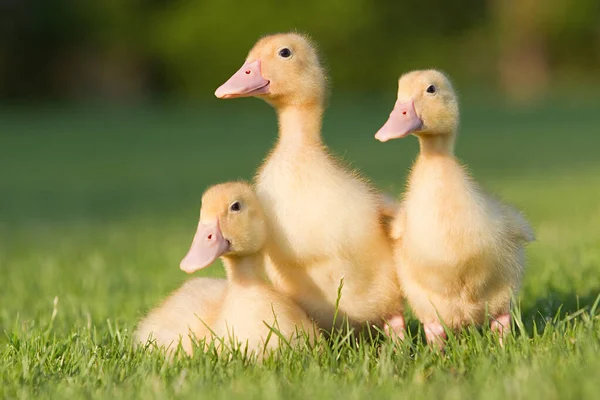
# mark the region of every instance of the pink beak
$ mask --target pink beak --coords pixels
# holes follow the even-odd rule
[[[270,82],[263,77],[261,73],[261,65],[260,58],[251,62],[247,62],[227,81],[215,91],[215,97],[223,99],[242,97],[249,97],[268,93]]]
[[[192,273],[198,270],[206,267],[210,265],[219,257],[228,251],[230,247],[230,242],[223,237],[217,220],[214,224],[204,224],[200,221],[190,249],[180,264],[180,269],[188,273]]]
[[[376,139],[382,142],[385,142],[391,139],[402,138],[421,129],[423,124],[422,120],[417,115],[414,106],[414,100],[404,102],[396,101],[395,105],[388,119],[375,135]]]

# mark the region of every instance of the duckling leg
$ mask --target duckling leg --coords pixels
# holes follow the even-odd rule
[[[497,316],[491,321],[490,326],[491,330],[499,333],[499,340],[501,347],[503,344],[503,338],[510,334],[511,328],[511,318],[510,313],[507,313]]]
[[[427,342],[431,345],[436,345],[441,348],[443,348],[447,337],[445,330],[443,326],[440,322],[432,322],[424,324],[424,328]]]
[[[391,338],[396,339],[404,340],[405,336],[405,330],[406,326],[405,323],[405,319],[403,315],[395,315],[390,318],[384,325],[384,330]]]

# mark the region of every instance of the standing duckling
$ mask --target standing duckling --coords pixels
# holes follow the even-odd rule
[[[339,286],[343,282],[338,312],[357,328],[366,322],[381,325],[386,319],[395,333],[402,336],[404,328],[402,293],[396,273],[391,242],[386,232],[385,216],[393,206],[386,204],[383,197],[356,173],[345,168],[330,155],[321,138],[321,125],[326,93],[326,78],[314,47],[306,37],[295,33],[269,35],[258,41],[249,53],[243,66],[214,93],[218,98],[259,97],[276,108],[279,124],[279,140],[259,171],[256,180],[257,195],[264,207],[272,234],[267,242],[267,272],[275,286],[298,302],[322,327],[329,330],[333,325]]]
[[[216,336],[224,339],[226,344],[233,340],[249,351],[261,354],[263,350],[274,350],[280,343],[278,335],[273,333],[269,327],[276,329],[290,344],[304,339],[303,334],[314,337],[315,327],[304,311],[290,299],[279,293],[266,283],[261,274],[264,272],[264,259],[263,248],[268,236],[268,230],[262,209],[250,185],[244,182],[233,182],[213,186],[203,194],[200,221],[191,248],[181,263],[181,269],[190,273],[210,265],[220,256],[222,260],[227,274],[227,288],[221,304],[219,312],[211,326]]]
[[[458,102],[450,81],[443,73],[433,70],[409,72],[400,78],[397,100],[388,120],[374,137],[383,142],[413,134],[419,138],[420,153],[412,168],[400,210],[392,226],[392,235],[397,239],[396,250],[400,278],[408,300],[415,313],[423,324],[428,342],[441,343],[447,338],[441,321],[453,330],[468,324],[482,324],[489,314],[492,328],[502,335],[510,330],[510,305],[512,293],[518,290],[524,269],[524,245],[534,239],[532,230],[521,214],[484,193],[454,156],[454,148],[459,120]]]

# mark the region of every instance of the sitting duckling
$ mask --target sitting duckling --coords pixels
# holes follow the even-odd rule
[[[389,329],[399,336],[404,333],[403,298],[397,275],[386,216],[393,212],[397,205],[390,202],[355,172],[348,169],[331,156],[321,137],[321,128],[326,92],[326,77],[314,46],[306,37],[295,33],[283,33],[264,37],[255,44],[242,67],[225,83],[216,90],[215,95],[220,98],[259,97],[276,108],[279,124],[279,139],[260,169],[256,179],[256,192],[265,210],[272,236],[267,241],[267,273],[277,289],[294,299],[326,330],[332,329],[334,321],[341,327],[345,318],[335,318],[336,313],[347,318],[353,327],[360,328],[369,323],[381,326],[387,321]],[[342,282],[341,298],[338,292]]]
[[[185,318],[176,322],[175,328],[180,328],[184,322],[190,327],[178,333],[183,336],[190,331],[197,338],[213,339],[212,334],[227,345],[233,340],[249,351],[262,355],[263,351],[272,350],[280,345],[279,335],[272,332],[273,327],[290,345],[299,342],[305,334],[312,338],[316,335],[315,327],[301,308],[268,285],[262,277],[264,255],[262,251],[267,238],[267,229],[262,210],[250,185],[244,182],[232,182],[213,186],[203,194],[200,221],[191,248],[181,263],[181,269],[190,273],[209,266],[220,256],[223,262],[227,276],[224,291],[220,282],[213,289],[219,302],[212,301],[204,304],[189,304],[184,313],[197,312],[198,322],[191,323]],[[178,309],[185,299],[182,288],[162,305],[159,312],[150,313],[155,326],[169,327],[179,313]],[[147,339],[147,329],[141,330]],[[158,322],[156,316],[166,318]]]
[[[400,78],[397,100],[388,120],[374,137],[383,142],[413,134],[419,138],[420,153],[412,168],[400,210],[393,223],[392,234],[397,241],[396,250],[399,273],[407,298],[415,313],[423,324],[428,342],[442,344],[446,337],[442,322],[452,329],[457,329],[467,324],[482,324],[489,314],[492,329],[499,331],[501,339],[510,329],[510,305],[512,293],[519,289],[524,267],[524,245],[535,239],[532,230],[521,214],[484,193],[456,158],[454,152],[459,116],[457,97],[449,80],[443,73],[433,70],[409,72]]]

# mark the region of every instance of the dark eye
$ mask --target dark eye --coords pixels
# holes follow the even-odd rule
[[[236,201],[230,205],[230,211],[237,212],[241,210],[241,206],[240,202]]]
[[[282,48],[284,49],[279,50],[278,55],[283,58],[287,58],[291,56],[291,50],[287,48]]]
[[[433,85],[431,85],[427,87],[426,92],[432,94],[436,92],[436,87]]]

